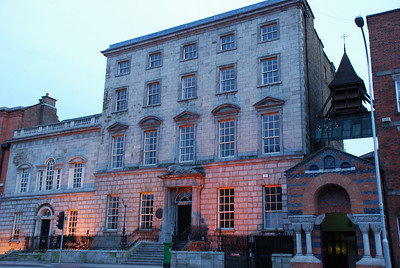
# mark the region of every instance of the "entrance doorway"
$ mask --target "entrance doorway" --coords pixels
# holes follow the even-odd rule
[[[188,241],[191,230],[192,204],[192,195],[189,189],[183,188],[177,196],[175,200],[176,202],[176,212],[177,210],[175,229],[176,227],[177,242]]]
[[[345,213],[327,213],[322,225],[323,256],[324,268],[330,268],[343,267],[354,268],[356,267],[357,255],[356,236],[354,224],[350,221]]]
[[[178,205],[178,229],[177,231],[179,236],[181,234],[189,231],[190,233],[191,217],[191,211],[192,209],[191,204],[187,204],[183,205]]]
[[[47,249],[48,247],[48,240],[50,228],[50,219],[43,219],[41,225],[40,241],[39,245],[39,249]]]

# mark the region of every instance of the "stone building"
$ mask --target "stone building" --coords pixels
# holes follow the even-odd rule
[[[388,227],[388,237],[392,254],[392,263],[394,267],[400,267],[400,250],[399,246],[400,242],[399,224],[400,216],[400,149],[399,145],[400,139],[399,131],[400,119],[400,15],[400,8],[382,13],[367,16],[367,22],[369,33],[369,39],[372,70],[373,87],[375,98],[375,115],[377,135],[379,142],[379,163],[381,168],[381,172],[385,197],[385,213],[387,217]]]
[[[0,140],[1,148],[0,171],[0,197],[4,190],[4,186],[6,179],[9,156],[9,148],[10,146],[6,141],[12,138],[14,133],[14,130],[24,128],[29,128],[35,126],[46,124],[55,123],[59,121],[57,116],[56,101],[47,94],[40,99],[38,104],[27,107],[16,107],[10,108],[4,107],[0,107]]]
[[[217,234],[263,236],[292,230],[294,225],[289,216],[288,183],[284,173],[320,147],[312,143],[314,120],[329,92],[327,85],[331,82],[334,69],[323,51],[323,46],[313,27],[313,15],[306,1],[298,0],[270,0],[141,37],[114,44],[102,52],[107,58],[103,108],[103,114],[68,120],[55,124],[17,130],[10,141],[10,159],[0,215],[0,252],[27,247],[26,238],[37,247],[44,249],[49,247],[48,237],[61,234],[54,224],[59,211],[65,211],[68,219],[65,228],[66,235],[94,236],[93,247],[116,248],[120,246],[121,236],[126,233],[128,246],[138,237],[153,239],[161,242],[171,241],[174,235],[184,240],[188,237],[203,241],[209,250],[217,247]],[[350,168],[358,165],[359,159],[350,162]]]

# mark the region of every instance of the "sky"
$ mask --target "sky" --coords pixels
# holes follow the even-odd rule
[[[58,115],[60,120],[70,119],[102,112],[102,102],[105,78],[106,58],[99,52],[107,49],[109,45],[183,24],[260,2],[256,0],[154,0],[147,1],[135,0],[70,0],[66,1],[56,0],[0,0],[0,107],[28,106],[37,104],[38,100],[47,93],[57,100]],[[399,8],[400,4],[397,0],[308,0],[315,19],[315,28],[324,46],[325,52],[337,68],[343,54],[344,35],[345,35],[346,51],[355,70],[368,86],[366,57],[361,32],[353,22],[356,15],[364,16]],[[346,142],[346,151],[359,155],[373,150],[371,139],[364,139],[360,141]]]

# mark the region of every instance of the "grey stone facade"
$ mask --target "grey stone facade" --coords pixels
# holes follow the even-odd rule
[[[107,59],[102,117],[79,128],[72,123],[55,131],[45,125],[40,130],[18,130],[11,141],[12,145],[5,194],[1,199],[0,236],[0,251],[24,247],[19,239],[11,239],[14,228],[12,223],[16,213],[21,213],[20,236],[39,236],[44,232],[59,234],[54,221],[59,211],[78,210],[76,235],[84,235],[88,232],[93,236],[121,235],[124,222],[128,234],[142,230],[142,195],[147,193],[153,195],[151,227],[144,230],[160,237],[160,241],[168,241],[179,226],[180,206],[190,204],[189,223],[192,229],[206,229],[206,234],[214,247],[216,230],[221,227],[218,211],[218,197],[221,189],[234,189],[234,228],[227,228],[226,233],[253,234],[265,230],[263,200],[265,185],[281,185],[283,196],[283,213],[287,212],[286,183],[284,172],[313,150],[310,127],[327,93],[327,84],[332,78],[332,67],[313,28],[313,16],[306,2],[274,0],[264,2],[156,33],[112,45],[103,52]],[[274,153],[264,153],[262,145],[262,115],[277,114],[279,145]],[[38,191],[39,172],[50,157],[54,159],[56,168],[61,169],[61,185],[58,190]],[[220,133],[219,122],[234,121],[234,149],[231,157],[221,157],[219,150]],[[194,157],[189,161],[180,161],[180,130],[181,126],[194,126]],[[71,164],[78,158],[85,164],[82,188],[71,189]],[[155,161],[148,165],[144,162],[146,132],[155,130],[156,134]],[[107,200],[108,196],[118,196],[117,227],[109,231],[107,217]],[[262,83],[262,61],[274,59],[277,66],[273,82]],[[221,92],[221,70],[234,67],[234,89],[227,92]],[[194,74],[196,95],[188,99],[182,99],[182,78]],[[28,192],[17,192],[22,164],[30,170]],[[276,26],[276,35],[269,41],[261,40],[261,28],[269,25]],[[157,82],[160,90],[159,100],[149,104],[148,86]],[[195,43],[197,55],[191,59],[183,59],[184,46]],[[232,49],[222,51],[223,36],[234,35],[235,43]],[[160,67],[149,66],[152,53],[161,53]],[[122,147],[117,158],[117,145],[113,144],[114,137],[123,137]],[[43,220],[51,220],[50,229],[43,231]],[[175,166],[179,171],[166,172],[166,167]],[[285,215],[282,228],[287,229],[289,222]],[[112,167],[112,159],[119,159],[117,166]],[[122,89],[126,95],[118,95]],[[126,204],[126,218],[123,212]]]

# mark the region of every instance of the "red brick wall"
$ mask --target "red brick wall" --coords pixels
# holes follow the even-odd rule
[[[396,125],[400,123],[400,115],[397,111],[394,74],[400,75],[400,9],[373,15],[367,17],[367,21],[369,33],[373,83],[376,108],[376,122],[377,134],[379,142],[379,161],[381,170],[382,178],[384,182],[386,213],[388,224],[388,237],[392,253],[392,262],[395,268],[400,266],[400,260],[399,235],[397,229],[397,217],[400,217],[400,195],[398,195],[400,188],[400,133]],[[390,123],[382,123],[382,118],[388,117],[392,118]]]

